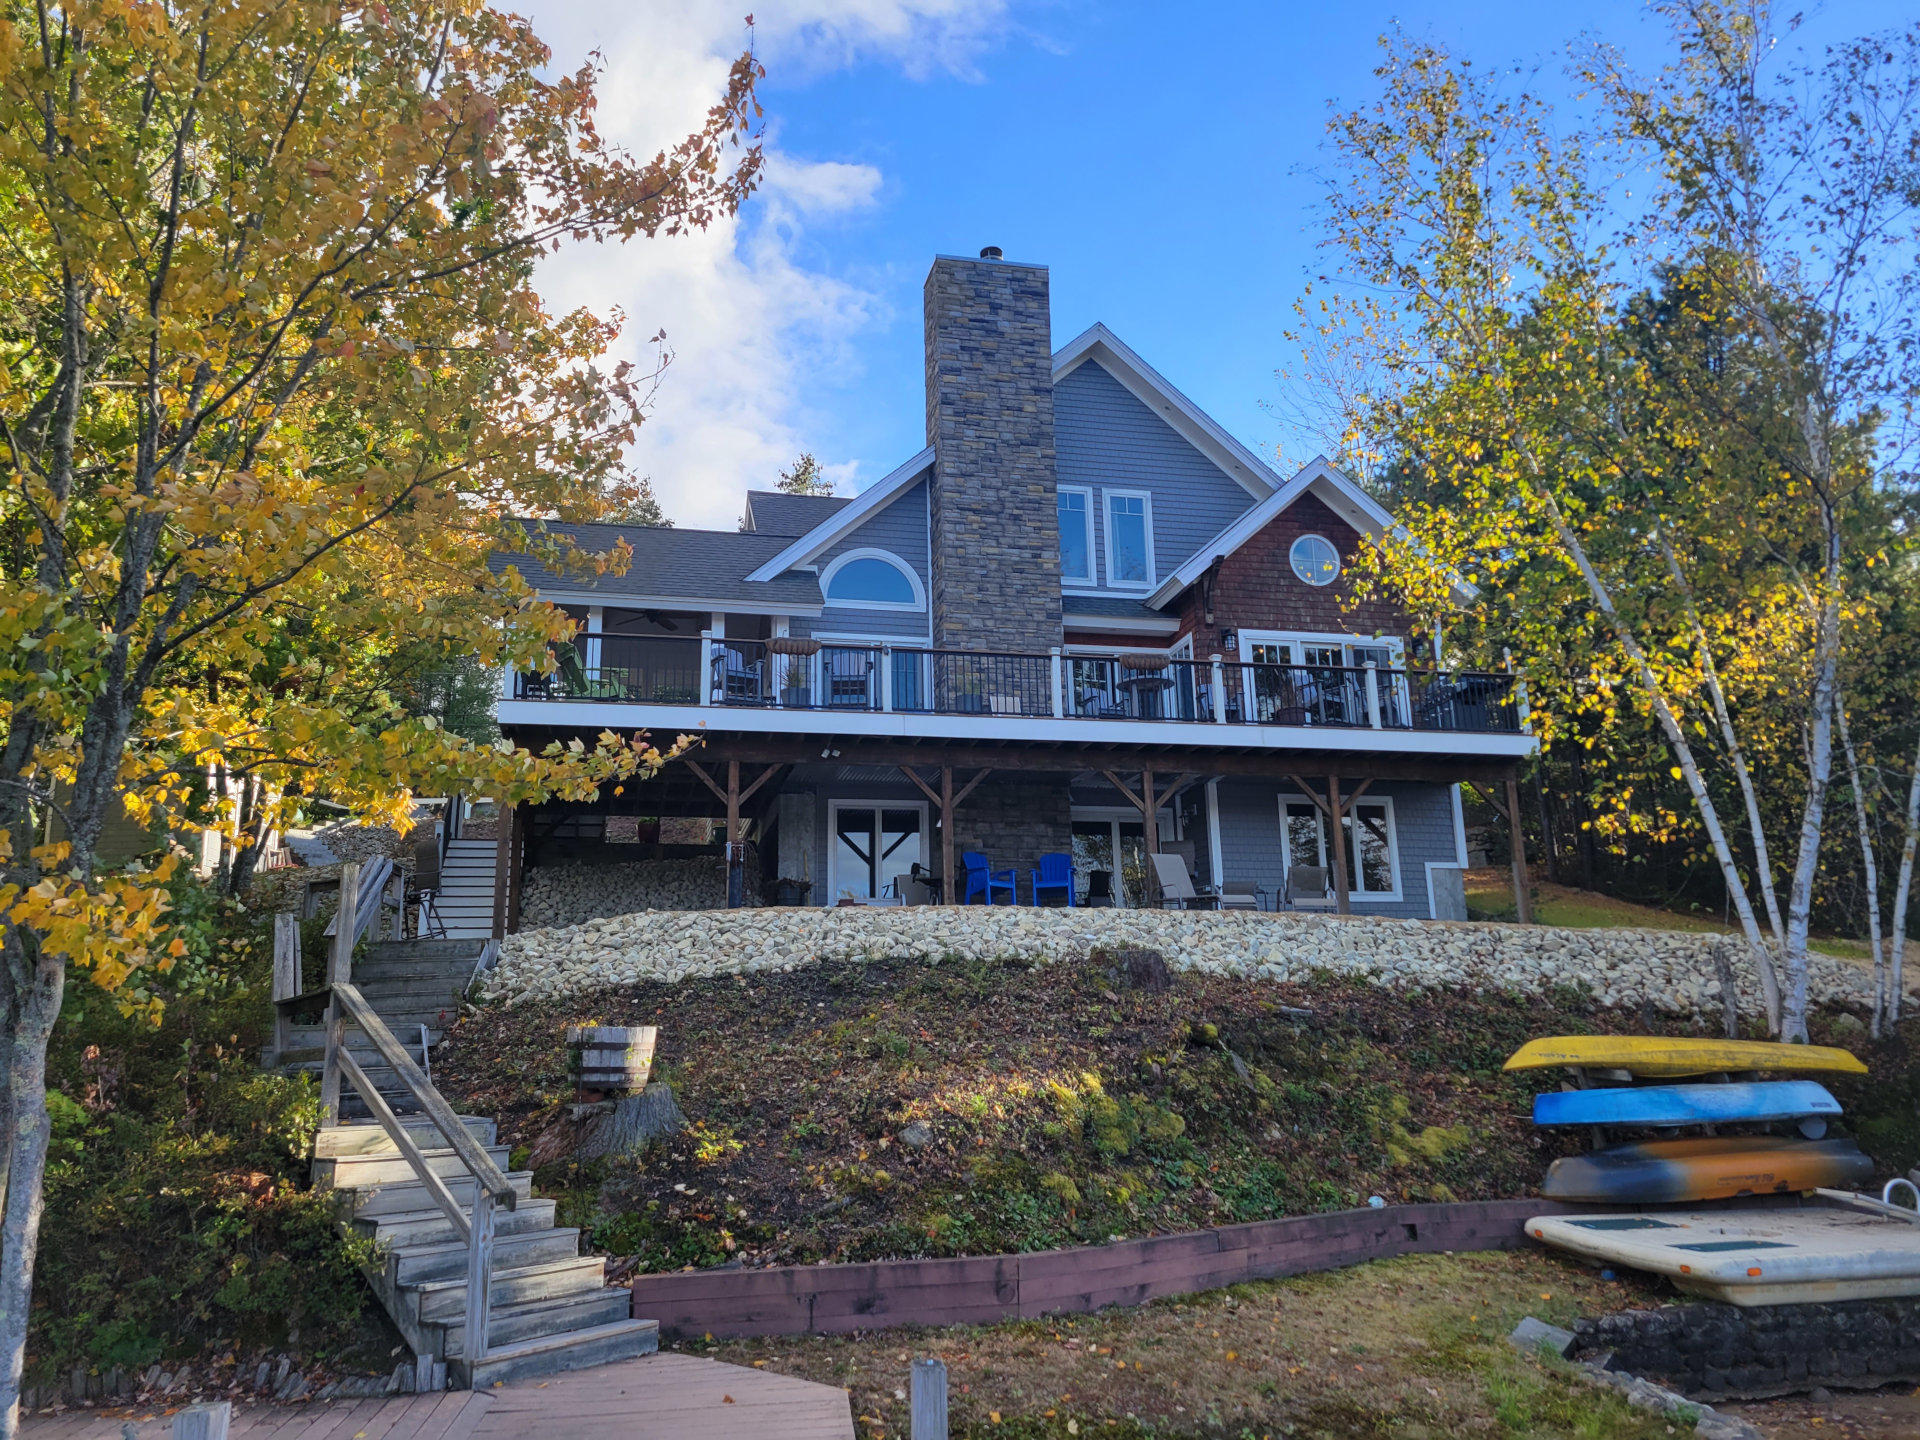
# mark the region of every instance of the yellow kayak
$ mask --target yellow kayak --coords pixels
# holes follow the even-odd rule
[[[1510,1057],[1504,1067],[1507,1071],[1567,1066],[1622,1070],[1641,1078],[1667,1078],[1726,1072],[1820,1072],[1867,1073],[1867,1066],[1848,1051],[1834,1047],[1672,1037],[1560,1036],[1531,1040]]]

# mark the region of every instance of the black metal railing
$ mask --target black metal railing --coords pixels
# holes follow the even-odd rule
[[[956,651],[909,646],[781,640],[584,636],[557,648],[550,673],[516,676],[516,699],[591,699],[808,710],[1146,721],[1517,734],[1521,727],[1514,675],[1494,673],[1421,671],[1373,666],[1294,665],[1179,659],[1151,653],[1096,655]]]
[[[660,704],[697,704],[701,701],[700,640],[694,639],[600,635],[580,635],[572,642],[553,646],[553,667],[546,671],[516,675],[514,699],[608,699]]]

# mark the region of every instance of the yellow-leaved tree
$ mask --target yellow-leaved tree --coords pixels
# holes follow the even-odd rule
[[[183,814],[206,767],[232,762],[280,794],[325,792],[371,819],[404,817],[414,793],[468,792],[517,801],[649,773],[663,758],[641,735],[539,754],[474,744],[341,685],[372,650],[426,646],[493,665],[538,665],[568,622],[486,561],[501,549],[527,549],[514,516],[594,517],[619,493],[621,454],[640,420],[647,376],[602,362],[613,321],[547,313],[530,281],[538,255],[568,242],[622,240],[702,227],[737,208],[758,174],[756,61],[743,54],[699,132],[653,159],[625,156],[596,133],[592,69],[548,74],[549,54],[524,21],[471,0],[393,6],[337,0],[13,0],[0,17],[0,896],[0,1021],[5,1202],[0,1265],[0,1436],[14,1434],[46,1152],[45,1053],[69,974],[115,993],[129,1010],[153,1004],[143,977],[163,969],[164,873],[99,873],[94,847],[118,805],[160,823]]]

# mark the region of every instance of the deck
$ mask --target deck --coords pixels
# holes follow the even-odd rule
[[[230,1440],[517,1440],[536,1433],[543,1440],[841,1440],[854,1440],[851,1410],[845,1391],[794,1378],[673,1353],[663,1353],[611,1365],[520,1382],[488,1392],[460,1392],[294,1405],[235,1405]],[[147,1407],[70,1412],[56,1417],[26,1417],[21,1432],[31,1440],[164,1440],[172,1426],[166,1413]]]

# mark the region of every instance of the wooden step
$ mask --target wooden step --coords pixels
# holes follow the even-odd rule
[[[593,1367],[657,1352],[659,1327],[655,1321],[630,1319],[549,1338],[532,1340],[490,1351],[476,1366],[468,1366],[464,1360],[449,1361],[449,1375],[459,1387],[485,1390],[516,1379]]]
[[[467,1245],[459,1242],[399,1247],[386,1255],[386,1274],[390,1285],[398,1288],[426,1281],[464,1279],[467,1273]],[[579,1257],[580,1230],[570,1227],[556,1228],[495,1236],[493,1264],[501,1270],[517,1270]]]
[[[382,1127],[375,1123],[325,1125],[315,1134],[314,1153],[315,1158],[335,1158],[351,1155],[395,1155],[397,1149]],[[437,1126],[430,1120],[418,1118],[406,1121],[403,1127],[416,1144],[444,1146],[444,1140]],[[491,1118],[461,1115],[460,1120],[470,1135],[484,1145],[495,1145],[497,1137],[497,1126]]]
[[[458,1242],[460,1237],[449,1217],[436,1206],[429,1209],[354,1216],[352,1222],[356,1232],[390,1249]],[[553,1227],[556,1205],[553,1199],[532,1199],[521,1203],[511,1210],[496,1206],[494,1217],[496,1237],[549,1229]]]
[[[360,1190],[383,1184],[403,1182],[416,1178],[410,1162],[400,1156],[375,1154],[317,1158],[313,1163],[313,1181],[316,1187]],[[421,1152],[433,1172],[444,1177],[467,1174],[463,1163],[451,1149],[435,1147]],[[487,1148],[487,1153],[502,1170],[508,1168],[509,1148],[496,1144]]]
[[[489,1293],[493,1306],[519,1304],[604,1290],[605,1261],[594,1254],[509,1270],[494,1268]],[[414,1316],[423,1321],[455,1321],[464,1315],[468,1282],[464,1274],[452,1279],[417,1282],[402,1287],[401,1293]]]
[[[433,1199],[422,1182],[415,1180],[384,1184],[365,1189],[343,1189],[337,1191],[348,1214],[357,1220],[427,1210],[439,1213]],[[471,1209],[476,1183],[468,1176],[449,1176],[443,1182],[455,1201],[464,1209]],[[517,1197],[517,1206],[525,1206],[531,1202],[532,1173],[527,1171],[505,1172]]]
[[[631,1290],[604,1286],[595,1291],[491,1308],[488,1319],[489,1351],[529,1341],[591,1329],[631,1318]],[[433,1326],[439,1339],[438,1354],[449,1359],[465,1353],[465,1315]]]

